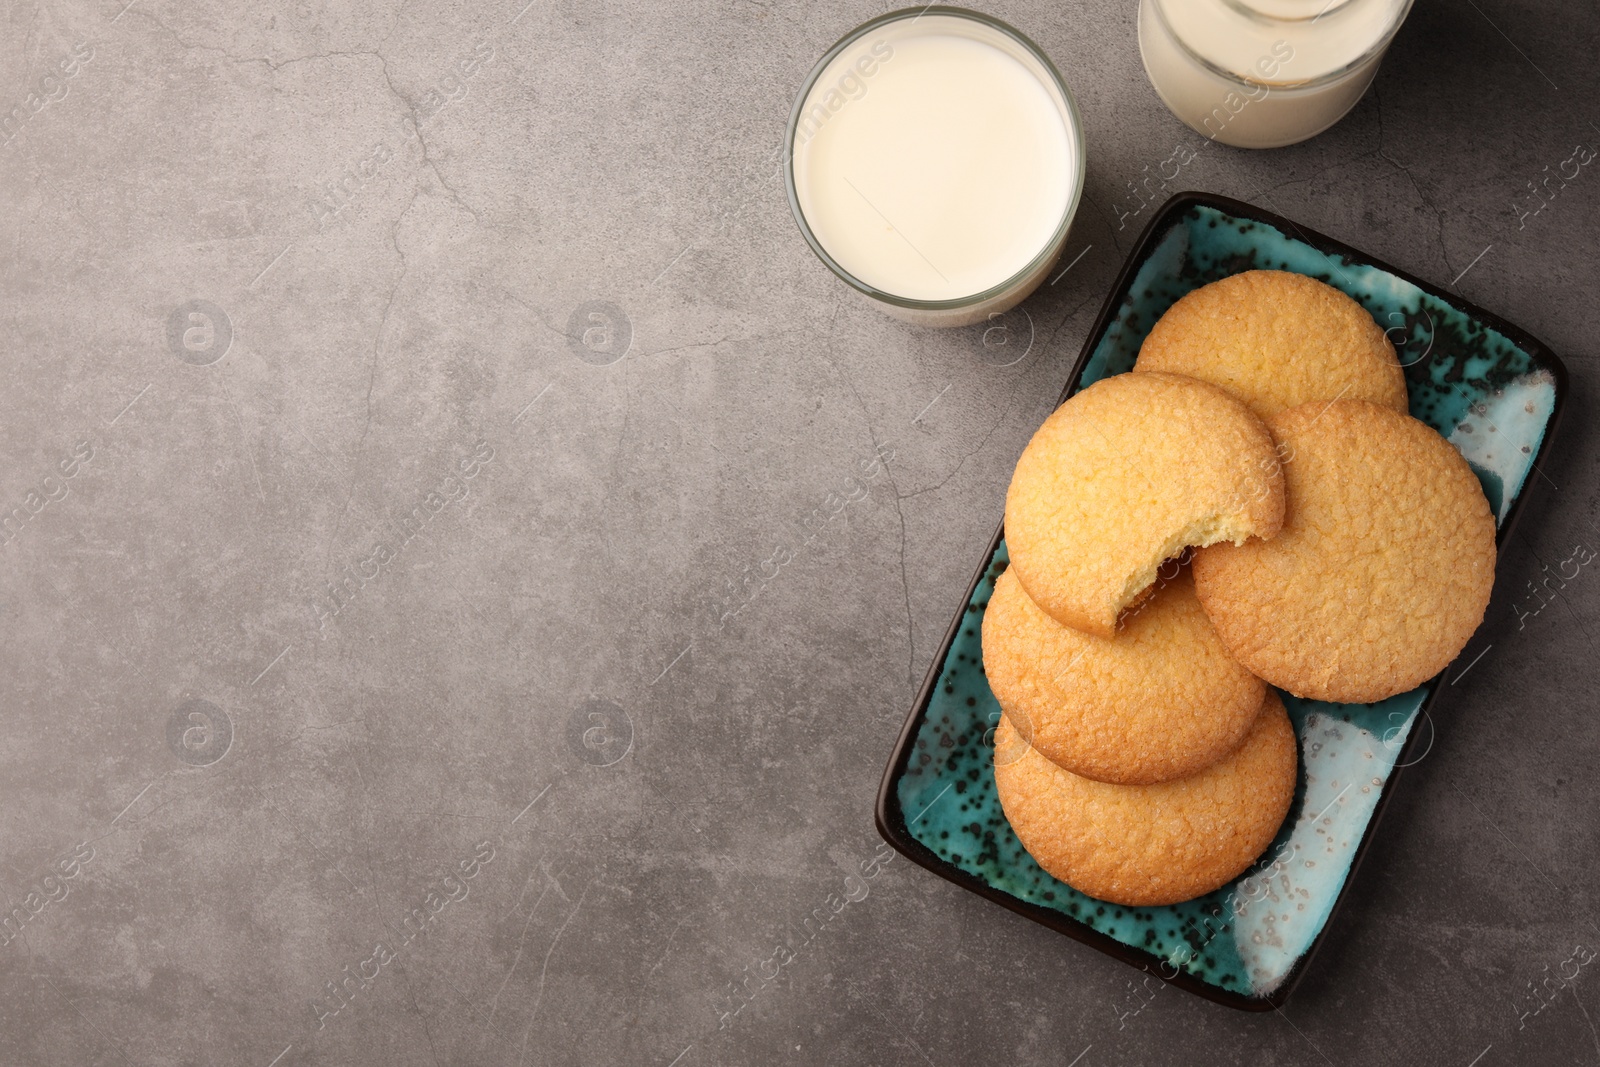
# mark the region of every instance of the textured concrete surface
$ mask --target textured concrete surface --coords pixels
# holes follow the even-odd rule
[[[1427,0],[1416,8],[1370,94],[1342,124],[1307,145],[1259,154],[1206,145],[1161,108],[1138,66],[1132,2],[1007,0],[993,7],[1050,51],[1080,97],[1091,152],[1088,195],[1066,253],[1083,257],[996,333],[912,330],[855,301],[808,253],[771,174],[793,90],[827,44],[881,7],[860,3],[577,4],[568,0],[231,5],[208,0],[48,0],[8,4],[0,37],[0,112],[18,107],[0,155],[0,506],[16,513],[0,551],[0,886],[16,919],[0,949],[0,1064],[971,1064],[1514,1064],[1600,1061],[1596,981],[1571,961],[1600,948],[1593,691],[1600,581],[1586,568],[1545,605],[1528,587],[1578,546],[1600,546],[1593,421],[1600,170],[1563,163],[1600,140],[1600,14],[1578,0]],[[1129,969],[880,852],[869,810],[885,757],[1000,510],[1009,468],[1053,400],[1142,218],[1132,187],[1182,145],[1202,149],[1175,183],[1262,203],[1458,291],[1541,336],[1566,358],[1573,381],[1565,430],[1513,543],[1472,666],[1439,706],[1432,746],[1404,778],[1325,950],[1285,1012],[1248,1017],[1171,990],[1142,1000]],[[797,950],[802,920],[839,897],[849,904]],[[880,447],[894,458],[861,492],[848,477]]]

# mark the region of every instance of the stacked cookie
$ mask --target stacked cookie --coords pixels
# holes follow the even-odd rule
[[[1382,330],[1353,299],[1313,279],[1285,272],[1250,271],[1196,290],[1177,302],[1150,331],[1133,372],[1104,379],[1074,395],[1045,421],[1019,459],[1005,504],[1010,568],[998,578],[983,623],[983,667],[1005,715],[996,735],[995,774],[1000,801],[1019,839],[1045,870],[1092,897],[1131,906],[1189,900],[1228,883],[1248,868],[1274,838],[1295,793],[1298,745],[1275,687],[1311,699],[1367,703],[1410,689],[1438,673],[1460,651],[1482,618],[1493,577],[1495,524],[1478,481],[1459,453],[1431,428],[1409,417],[1403,373]]]

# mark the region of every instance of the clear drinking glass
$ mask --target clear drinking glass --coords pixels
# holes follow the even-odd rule
[[[1141,0],[1138,23],[1141,56],[1149,79],[1164,103],[1182,121],[1207,137],[1233,146],[1255,148],[1279,147],[1308,139],[1333,125],[1355,105],[1370,84],[1387,49],[1411,7],[1411,0]]]
[[[848,33],[822,56],[800,88],[788,126],[784,167],[789,202],[802,235],[818,258],[847,285],[871,299],[878,308],[899,319],[922,325],[945,327],[975,324],[1013,307],[1042,283],[1060,254],[1084,186],[1085,168],[1082,125],[1076,103],[1059,71],[1036,44],[1007,24],[983,14],[955,7],[930,6],[899,10],[871,20]],[[1040,232],[1037,252],[1029,262],[1011,276],[983,289],[948,299],[912,299],[871,285],[841,263],[818,235],[808,218],[796,177],[796,155],[802,159],[832,88],[851,75],[856,63],[866,60],[870,71],[872,44],[893,44],[914,34],[953,34],[984,43],[1008,55],[1038,80],[1059,112],[1074,160],[1066,177],[1065,209],[1051,230]]]

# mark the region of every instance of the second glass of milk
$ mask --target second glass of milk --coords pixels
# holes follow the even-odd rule
[[[1151,83],[1170,110],[1193,129],[1221,143],[1248,148],[1280,147],[1307,139],[1332,126],[1352,108],[1368,88],[1389,45],[1411,7],[1411,0],[1141,0],[1138,27],[1141,56]]]

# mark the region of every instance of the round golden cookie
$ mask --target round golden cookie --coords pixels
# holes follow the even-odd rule
[[[1390,340],[1366,310],[1347,294],[1315,279],[1284,271],[1252,270],[1223,279],[1185,294],[1157,322],[1142,345],[1134,370],[1189,374],[1227,389],[1263,418],[1313,400],[1363,399],[1406,413],[1409,409],[1405,378]]]
[[[1089,779],[1120,784],[1150,784],[1195,774],[1237,748],[1261,711],[1265,686],[1227,653],[1198,602],[1188,569],[1168,564],[1148,601],[1124,614],[1117,634],[1106,640],[1058,624],[1033,603],[1009,568],[997,580],[982,622],[983,667],[990,687],[1014,727],[1032,747],[1062,768]]]
[[[1122,374],[1101,380],[1074,395],[1046,419],[1020,456],[1006,497],[1005,534],[1013,570],[1031,599],[1058,622],[1107,639],[1114,634],[1118,615],[1151,585],[1161,564],[1187,546],[1274,536],[1281,523],[1284,508],[1282,478],[1270,432],[1243,404],[1218,387],[1179,374]]]
[[[1415,419],[1364,401],[1343,400],[1330,404],[1315,402],[1277,414],[1268,422],[1282,444],[1289,506],[1284,530],[1271,543],[1217,546],[1199,551],[1193,565],[1197,595],[1225,645],[1242,664],[1268,682],[1303,698],[1367,704],[1414,688],[1443,670],[1458,655],[1482,620],[1494,580],[1496,524],[1478,480],[1459,452],[1433,429]]]
[[[1223,760],[1194,775],[1173,781],[1138,786],[1101,783],[1070,774],[1020,742],[1014,726],[1003,716],[996,734],[995,780],[1002,807],[1020,842],[1046,872],[1093,898],[1129,906],[1156,906],[1189,900],[1227,884],[1244,872],[1273,841],[1293,799],[1297,776],[1297,740],[1280,698],[1269,688],[1257,721],[1241,746]]]

